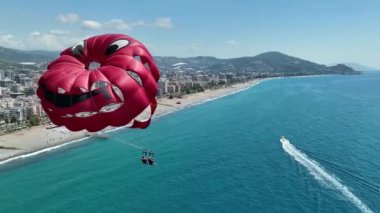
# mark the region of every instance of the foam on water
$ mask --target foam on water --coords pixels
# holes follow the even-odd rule
[[[286,139],[281,139],[282,147],[286,153],[288,153],[292,157],[300,164],[306,168],[314,177],[317,180],[324,185],[328,186],[338,191],[349,201],[359,208],[362,212],[369,213],[374,212],[359,198],[345,185],[336,177],[328,172],[320,165],[315,161],[311,159],[304,153],[299,150]]]

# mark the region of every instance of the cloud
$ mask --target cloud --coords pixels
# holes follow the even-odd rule
[[[131,25],[133,27],[139,27],[146,26],[146,23],[142,20],[137,20],[139,21],[132,22]]]
[[[200,43],[193,43],[191,44],[190,44],[180,47],[179,48],[180,51],[185,52],[196,53],[200,51],[201,50],[203,49],[201,48],[205,46]]]
[[[128,23],[120,19],[112,19],[112,20],[106,23],[105,26],[108,28],[116,30],[129,30],[132,28],[127,24]]]
[[[80,18],[78,17],[80,16],[74,13],[69,13],[67,14],[62,14],[57,17],[57,20],[62,23],[73,23],[78,22]]]
[[[111,21],[104,22],[93,20],[83,20],[81,23],[83,28],[89,30],[94,30],[107,29],[119,31],[131,30],[138,27],[155,27],[159,28],[168,29],[172,28],[173,26],[171,18],[165,17],[160,17],[155,20],[156,21],[151,22],[147,22],[143,20],[139,20],[131,22],[126,21],[122,19],[116,18],[109,20]],[[66,32],[61,30],[55,29],[57,30],[53,30],[49,33],[54,34],[64,34],[68,32]],[[60,15],[61,19],[67,21],[63,15]]]
[[[28,38],[27,40],[29,45],[31,49],[45,49],[54,50],[61,49],[63,46],[60,41],[59,36],[52,34],[48,33],[46,34],[42,34],[38,32],[32,32],[34,33],[30,33]]]
[[[141,20],[135,21],[136,22],[131,22],[129,23],[121,19],[113,19],[108,22],[107,22],[103,25],[109,29],[121,31],[124,30],[130,30],[137,27],[143,27],[148,26],[145,21]]]
[[[80,41],[82,39],[72,36],[69,32],[58,30],[51,30],[47,33],[42,33],[38,31],[33,32],[29,33],[29,35],[26,41],[27,41],[28,49],[33,49],[42,50],[40,49],[49,50],[58,50],[60,51],[67,48],[68,47],[72,46]]]
[[[83,28],[91,30],[97,30],[102,28],[103,26],[102,24],[96,21],[90,20],[86,20],[82,22],[82,24]]]
[[[160,17],[161,18],[157,18],[155,21],[154,26],[160,28],[168,29],[173,27],[172,23],[171,18],[167,18],[166,16],[166,18]]]
[[[4,34],[0,33],[0,46],[8,47],[9,48],[24,49],[25,45],[14,36],[11,34]]]
[[[35,32],[32,32],[28,35],[31,36],[38,36],[42,34],[38,31],[33,31]]]
[[[201,49],[199,44],[194,44],[190,46],[190,51],[194,53],[195,52],[197,52]]]
[[[231,40],[227,41],[227,44],[231,46],[235,46],[239,44],[238,43],[236,40]]]
[[[49,33],[56,35],[66,35],[71,34],[67,31],[62,30],[58,29],[52,29],[54,30],[50,30]]]

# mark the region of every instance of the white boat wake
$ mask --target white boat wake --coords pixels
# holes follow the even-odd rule
[[[304,153],[299,150],[294,146],[286,139],[283,136],[280,140],[281,144],[282,142],[282,147],[286,153],[287,153],[292,157],[300,164],[306,168],[314,177],[317,180],[321,183],[330,187],[336,190],[341,193],[344,197],[358,208],[363,212],[368,213],[374,212],[361,200],[345,185],[341,183],[341,181],[333,175],[324,170],[325,169],[315,161],[311,159]]]

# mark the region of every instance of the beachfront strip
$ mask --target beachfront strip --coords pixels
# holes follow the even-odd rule
[[[87,131],[72,132],[63,127],[51,128],[47,125],[39,125],[41,126],[36,126],[0,136],[0,162],[14,158],[18,156],[44,149],[48,147],[52,147],[67,143],[71,141],[83,138],[88,136]],[[238,83],[233,85],[221,87],[217,89],[208,89],[202,92],[190,94],[172,98],[160,98],[158,101],[158,107],[154,116],[161,116],[187,107],[196,104],[211,100],[246,89],[257,84],[262,80],[256,79],[243,83]],[[152,123],[154,126],[154,119]]]

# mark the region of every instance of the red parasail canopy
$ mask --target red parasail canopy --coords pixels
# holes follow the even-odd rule
[[[40,99],[43,108],[53,123],[57,125],[63,125],[73,132],[85,129],[92,132],[98,131],[108,126],[123,126],[131,123],[131,128],[145,128],[149,126],[151,118],[157,106],[157,102],[155,98],[159,76],[159,71],[151,55],[143,44],[127,35],[119,34],[106,34],[89,38],[77,45],[63,51],[57,59],[50,63],[46,71],[39,80],[37,94]],[[138,120],[135,118],[146,109],[151,109],[146,120]],[[94,62],[98,63],[99,67],[91,68]]]

